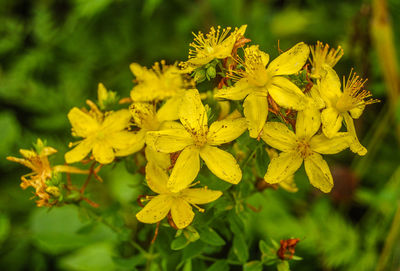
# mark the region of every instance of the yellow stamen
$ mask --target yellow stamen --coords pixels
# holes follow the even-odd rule
[[[321,75],[321,69],[324,64],[326,64],[330,66],[330,67],[334,67],[343,55],[344,54],[343,49],[339,45],[337,49],[331,48],[330,49],[328,44],[323,45],[323,43],[319,41],[318,41],[316,45],[314,46],[310,46],[311,51],[312,59],[310,57],[310,61],[312,66],[312,71],[311,76],[315,78],[319,78]]]
[[[194,49],[189,49],[189,59],[194,58],[199,54],[212,54],[214,51],[216,46],[220,44],[225,40],[231,29],[231,27],[228,27],[221,30],[220,25],[217,28],[211,27],[210,32],[204,35],[201,31],[196,35],[193,31],[192,33],[195,37],[193,42],[189,44]]]
[[[336,107],[339,112],[345,112],[357,107],[375,103],[380,102],[378,99],[373,99],[369,97],[373,97],[372,96],[371,92],[364,89],[364,86],[367,81],[367,79],[364,80],[357,75],[351,70],[346,83],[345,78],[343,78],[343,82],[344,88],[343,95],[339,98],[337,102]]]
[[[263,61],[261,53],[257,46],[245,48],[244,53],[244,61],[239,55],[237,59],[234,60],[238,62],[238,64],[244,67],[244,70],[231,70],[227,76],[233,80],[237,81],[244,77],[248,78],[250,83],[256,86],[263,86],[267,85],[270,80],[272,76],[268,73]]]

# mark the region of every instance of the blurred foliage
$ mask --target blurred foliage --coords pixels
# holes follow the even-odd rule
[[[261,264],[263,252],[259,247],[259,240],[301,238],[295,252],[304,260],[290,263],[293,270],[374,270],[389,231],[400,197],[400,154],[393,124],[379,125],[384,118],[387,93],[384,81],[384,72],[371,41],[369,26],[373,7],[369,1],[330,1],[323,4],[315,0],[278,1],[240,0],[163,1],[159,0],[130,1],[126,0],[5,0],[0,2],[0,128],[0,161],[1,179],[0,202],[0,270],[133,270],[145,267],[149,270],[206,270],[245,270],[275,270]],[[332,157],[329,163],[337,165],[334,171],[335,188],[331,195],[321,195],[308,185],[304,171],[296,175],[299,193],[290,194],[282,190],[267,189],[261,194],[254,195],[241,206],[234,206],[229,217],[229,228],[208,228],[211,219],[224,220],[217,212],[229,207],[229,202],[219,201],[212,210],[195,219],[196,233],[187,229],[172,241],[173,231],[162,225],[154,246],[165,254],[156,256],[163,259],[159,265],[154,262],[152,251],[138,253],[138,249],[130,240],[143,243],[153,234],[152,230],[135,235],[139,226],[134,214],[140,209],[135,200],[142,192],[138,187],[143,178],[140,174],[127,174],[122,162],[114,168],[107,166],[102,174],[105,184],[95,183],[91,189],[101,207],[95,212],[85,205],[78,208],[71,206],[49,210],[36,208],[29,190],[22,191],[19,186],[19,178],[24,169],[5,160],[5,155],[16,155],[18,148],[29,148],[37,137],[45,138],[62,153],[71,139],[66,114],[72,106],[82,106],[87,98],[95,97],[99,81],[122,97],[128,96],[133,78],[128,67],[132,61],[148,66],[161,59],[171,62],[186,59],[192,31],[207,30],[211,25],[236,26],[248,24],[247,37],[258,42],[261,48],[274,56],[278,56],[278,44],[283,51],[300,40],[312,44],[319,40],[329,43],[333,48],[341,44],[346,54],[336,67],[339,74],[347,75],[352,66],[364,77],[369,77],[368,87],[383,103],[371,106],[357,123],[360,138],[370,151],[366,157],[356,158],[348,151]],[[400,1],[390,0],[388,5],[399,57],[400,27]],[[386,270],[393,270],[400,265],[400,247],[394,247]],[[215,259],[205,255],[229,254],[227,259]],[[397,124],[400,124],[400,100],[397,104]],[[373,139],[377,130],[384,131],[378,141]],[[242,181],[240,190],[245,192],[247,183]],[[264,172],[263,164],[258,164],[257,171]],[[233,243],[224,241],[233,234]],[[59,155],[56,162],[63,163],[63,156]],[[242,146],[254,147],[245,141]],[[229,187],[217,187],[223,190]]]

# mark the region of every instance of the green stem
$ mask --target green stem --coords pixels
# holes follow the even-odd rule
[[[392,223],[391,226],[389,233],[385,241],[384,247],[380,255],[378,263],[376,269],[376,271],[381,271],[388,270],[387,268],[387,264],[395,243],[399,243],[396,241],[400,233],[400,202],[399,200],[396,213]]]
[[[96,213],[88,209],[87,210],[88,214],[98,222],[100,222],[102,223],[118,234],[121,234],[121,229],[116,227],[108,222],[109,221],[104,220],[104,218],[100,216]],[[128,242],[148,259],[151,258],[155,258],[153,257],[155,256],[148,252],[144,249],[137,243],[133,240],[129,240]],[[152,247],[151,245],[150,249]]]
[[[374,161],[374,158],[384,137],[388,130],[389,124],[392,118],[390,107],[386,105],[381,111],[374,124],[372,128],[371,127],[372,134],[367,144],[367,148],[368,152],[365,157],[358,157],[354,161],[352,166],[354,169],[354,171],[361,179],[366,172],[365,170],[372,161]]]
[[[148,257],[147,256],[146,269],[144,270],[149,271],[151,268],[152,260],[156,257]],[[151,244],[149,249],[148,254],[151,256],[153,255],[154,246],[155,245]]]
[[[247,158],[244,163],[243,163],[241,167],[241,168],[243,172],[245,168],[250,161],[256,153],[259,147],[263,145],[257,145],[257,146],[251,153]]]

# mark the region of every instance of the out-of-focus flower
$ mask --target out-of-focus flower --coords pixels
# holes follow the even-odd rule
[[[98,112],[87,112],[75,107],[68,112],[68,117],[72,126],[72,135],[84,138],[84,139],[70,145],[78,145],[64,155],[67,163],[71,163],[78,162],[85,158],[91,151],[95,160],[102,164],[107,164],[112,162],[116,156],[125,156],[134,152],[142,147],[137,143],[139,135],[127,130],[132,117],[128,109],[124,109],[113,112],[109,112],[103,116],[103,114],[97,110],[94,110]],[[125,151],[129,149],[129,152]]]
[[[35,190],[35,196],[39,198],[36,202],[38,207],[46,206],[48,207],[57,204],[57,201],[61,194],[58,173],[65,172],[70,173],[87,174],[88,171],[69,166],[63,165],[51,166],[51,165],[47,157],[57,152],[57,150],[46,145],[39,138],[35,146],[36,150],[32,150],[20,149],[20,152],[23,158],[11,157],[7,157],[8,161],[17,162],[31,169],[32,172],[21,177],[22,183],[19,185],[24,189],[32,186]]]

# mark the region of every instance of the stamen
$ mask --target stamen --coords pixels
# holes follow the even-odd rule
[[[312,75],[318,78],[321,74],[320,73],[321,66],[322,67],[324,63],[328,65],[333,68],[343,55],[344,54],[343,50],[341,46],[338,46],[337,49],[331,48],[330,49],[328,44],[323,45],[323,43],[319,41],[316,42],[318,43],[314,46],[310,46],[310,49],[312,58],[310,58],[310,62],[313,68],[312,69]]]
[[[212,53],[216,46],[220,44],[227,38],[230,31],[231,31],[231,27],[229,27],[222,29],[219,25],[216,30],[214,27],[210,27],[210,32],[204,35],[203,33],[199,31],[198,34],[192,33],[194,37],[194,41],[188,45],[194,49],[189,49],[189,59],[194,58],[199,54],[203,53],[200,51],[205,51],[208,53]],[[236,33],[237,29],[236,30],[232,34]]]
[[[351,69],[347,82],[345,82],[345,78],[343,76],[344,93],[351,97],[352,99],[353,106],[356,107],[362,105],[366,105],[375,103],[380,102],[378,99],[373,99],[369,97],[373,97],[372,96],[371,92],[364,89],[363,88],[365,84],[367,81],[367,79],[364,80],[361,78]]]
[[[203,213],[206,211],[204,209],[200,207],[195,204],[191,203],[192,206],[196,208],[199,212]]]

